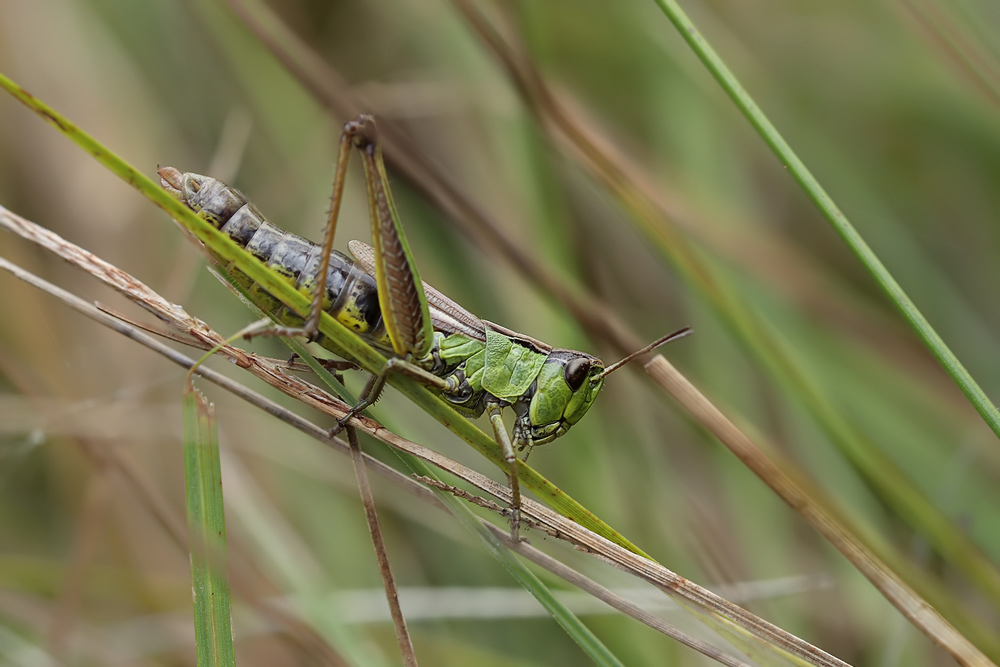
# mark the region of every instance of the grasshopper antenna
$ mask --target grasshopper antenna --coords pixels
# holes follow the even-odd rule
[[[652,351],[660,346],[688,335],[692,331],[690,327],[685,327],[681,329],[666,335],[654,341],[648,345],[630,354],[624,358],[610,366],[601,373],[592,378],[590,382],[595,382],[602,379],[614,371],[620,368],[629,362],[638,357]]]

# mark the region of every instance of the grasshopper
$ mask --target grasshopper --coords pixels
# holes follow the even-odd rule
[[[511,496],[511,540],[518,541],[520,502],[516,448],[526,459],[534,446],[549,443],[567,432],[591,408],[608,375],[628,361],[664,343],[688,334],[689,328],[679,329],[607,368],[599,358],[583,352],[557,348],[494,323],[479,319],[436,289],[420,280],[389,188],[374,118],[364,114],[345,124],[340,142],[328,223],[323,244],[317,244],[271,225],[239,191],[213,178],[162,166],[159,171],[163,188],[313,299],[309,315],[303,317],[262,288],[232,264],[222,267],[260,308],[282,324],[273,331],[281,335],[302,335],[334,351],[317,328],[323,310],[390,357],[383,369],[368,382],[360,401],[339,423],[338,428],[378,399],[389,374],[406,374],[439,394],[464,416],[479,417],[486,412],[509,469]],[[352,145],[360,152],[365,173],[374,248],[356,240],[349,244],[354,260],[332,248]],[[502,421],[502,409],[512,407],[516,418],[510,435]]]

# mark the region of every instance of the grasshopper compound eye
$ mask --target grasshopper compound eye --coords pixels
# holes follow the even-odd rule
[[[579,358],[572,360],[566,364],[564,372],[564,377],[567,384],[571,390],[575,392],[582,386],[588,375],[591,367],[591,359]]]

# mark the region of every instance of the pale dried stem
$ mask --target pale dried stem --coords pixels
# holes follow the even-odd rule
[[[835,547],[907,618],[930,638],[950,652],[963,665],[989,665],[993,664],[943,617],[857,539],[856,532],[849,529],[845,518],[836,516],[829,501],[824,503],[820,492],[816,488],[807,491],[786,472],[791,466],[776,461],[776,453],[766,454],[689,381],[662,356],[658,355],[644,366],[648,374],[690,414],[714,435],[781,498],[798,512],[809,524]]]
[[[261,595],[260,590],[263,578],[246,566],[229,569],[233,585],[264,618],[270,619],[277,627],[287,628],[290,636],[306,653],[322,664],[347,665],[346,660],[327,642],[299,618],[267,595]],[[174,513],[169,502],[160,494],[144,469],[122,448],[100,450],[85,446],[82,451],[100,467],[109,466],[117,471],[174,543],[183,550],[187,549],[188,536],[184,520]],[[105,271],[107,277],[113,277],[123,285],[134,285],[137,289],[133,294],[142,294],[147,288],[134,278],[46,230],[0,206],[0,225],[52,251],[61,257],[98,277]],[[176,352],[132,326],[109,315],[96,306],[50,284],[0,257],[0,267],[26,282],[56,297],[75,310],[100,323],[167,356],[188,369],[196,362]],[[142,299],[119,289],[125,295],[142,305]],[[158,300],[167,307],[174,308],[157,295]]]
[[[219,346],[219,353],[273,387],[327,415],[339,418],[347,414],[348,406],[323,390],[286,373],[257,356],[227,344],[225,339],[200,320],[189,315],[179,306],[171,304],[130,275],[52,233],[0,207],[0,225],[48,249],[90,273],[179,330],[212,347]],[[705,589],[685,579],[652,560],[639,556],[561,516],[535,501],[524,499],[521,514],[549,534],[569,542],[578,548],[650,583],[697,613],[705,613],[741,628],[768,644],[808,660],[810,664],[832,667],[847,664]],[[508,487],[427,448],[402,438],[367,418],[359,415],[350,424],[393,447],[426,461],[507,504],[512,500]],[[56,296],[81,313],[160,353],[188,369],[194,362],[166,345],[59,288],[50,285],[0,258],[0,267],[22,279]],[[242,385],[202,365],[197,374],[281,419],[303,432],[347,454],[350,447],[342,441],[329,436],[328,431],[280,407]],[[428,489],[370,457],[365,457],[366,464],[407,488],[415,484],[423,494],[434,495]]]
[[[632,211],[635,217],[648,221],[672,219],[647,183],[621,155],[576,118],[556,96],[528,59],[524,58],[502,37],[469,0],[453,0],[454,4],[504,67],[525,102],[552,139],[569,152]],[[962,664],[993,664],[926,601],[908,586],[830,509],[823,510],[802,488],[791,483],[791,478],[767,460],[744,434],[734,427],[714,434],[769,485],[856,566],[892,604],[931,640],[945,648]],[[676,259],[684,271],[711,293],[719,286],[692,253],[678,253]],[[688,410],[702,407],[713,412],[713,418],[732,426],[731,422],[680,373],[669,367],[673,378],[701,397],[704,406],[679,402]],[[659,225],[658,230],[677,248],[688,244],[671,225]],[[657,357],[646,369],[659,382],[666,373],[660,363],[668,365],[662,357]],[[756,467],[744,455],[757,462]]]

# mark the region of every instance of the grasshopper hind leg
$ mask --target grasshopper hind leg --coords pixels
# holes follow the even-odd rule
[[[313,342],[320,338],[319,324],[323,308],[323,301],[327,291],[325,278],[330,270],[338,217],[340,211],[353,137],[352,133],[349,129],[353,124],[348,122],[340,138],[329,212],[322,245],[318,246],[319,261],[315,270],[316,282],[310,307],[300,327],[274,327],[265,335],[292,336],[302,336]]]

